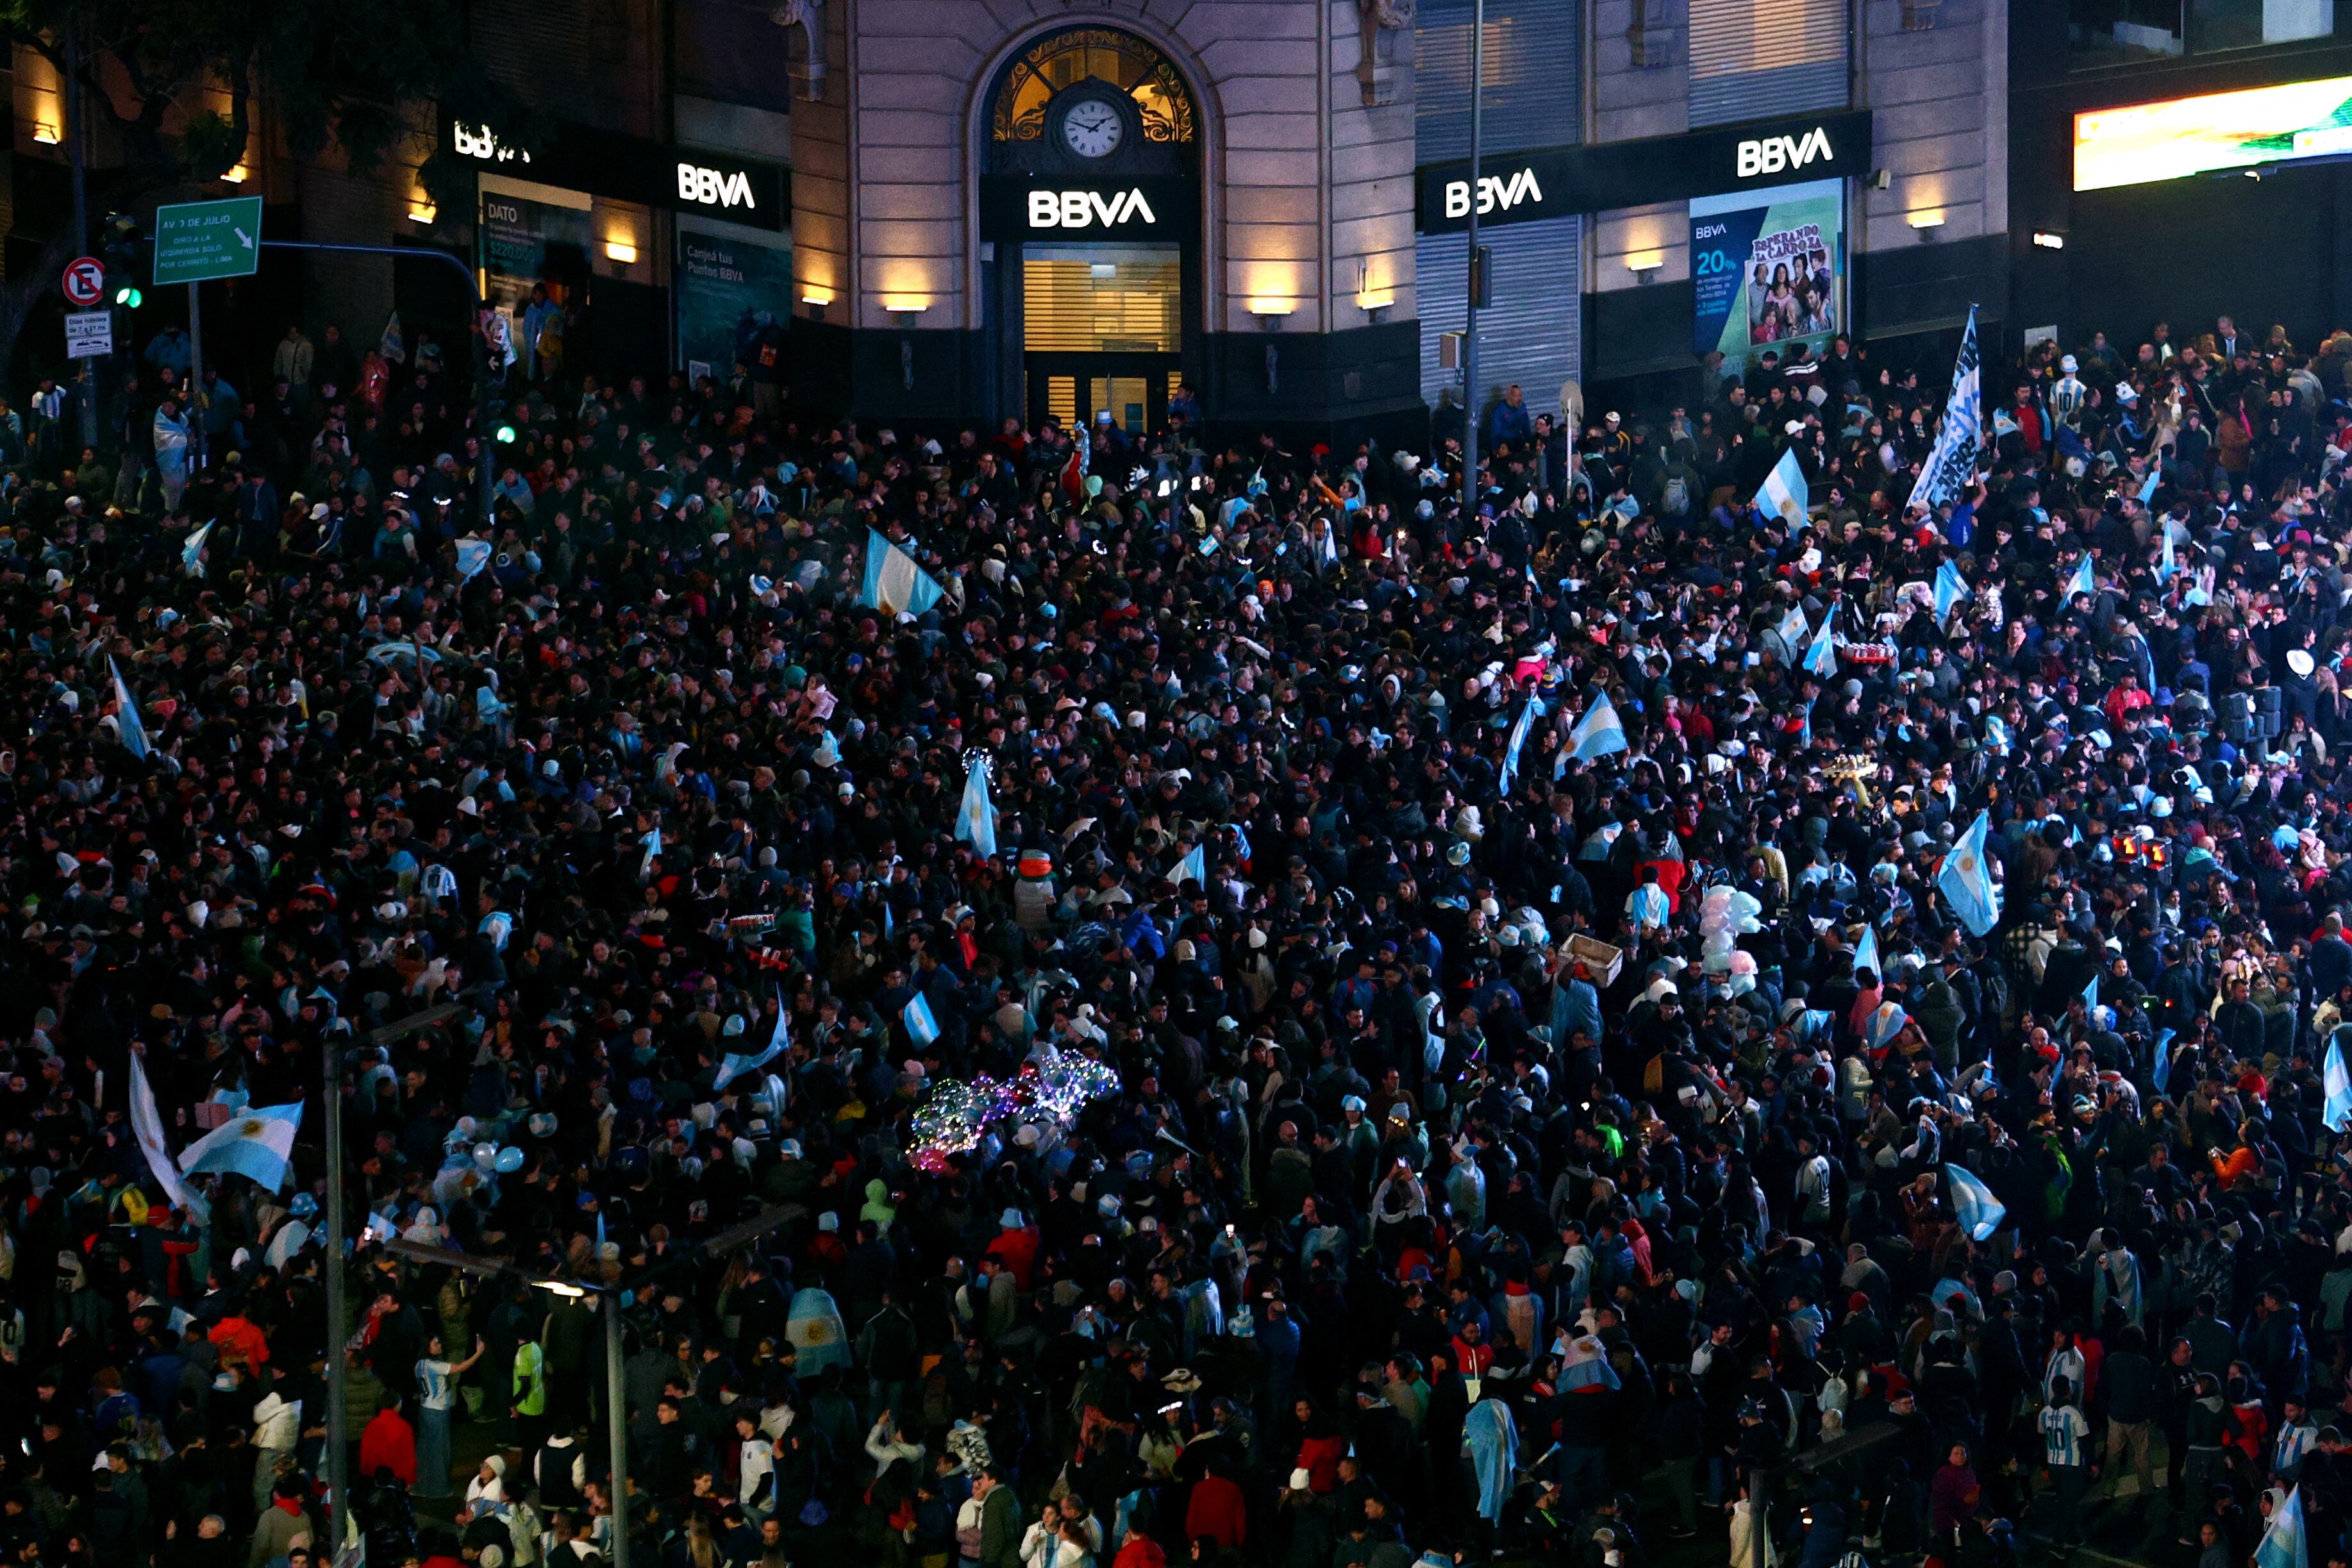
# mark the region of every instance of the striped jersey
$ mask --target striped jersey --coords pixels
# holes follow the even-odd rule
[[[2079,1467],[2084,1464],[2084,1443],[2089,1433],[2088,1424],[2079,1410],[2072,1405],[2045,1407],[2039,1419],[2045,1444],[2045,1463],[2053,1467]]]

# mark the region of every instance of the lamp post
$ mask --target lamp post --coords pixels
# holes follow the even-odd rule
[[[1465,529],[1475,524],[1479,489],[1479,410],[1477,403],[1477,318],[1481,276],[1478,223],[1481,197],[1484,0],[1473,0],[1469,178],[1469,205],[1466,227],[1465,312],[1463,355],[1465,422],[1463,506]]]

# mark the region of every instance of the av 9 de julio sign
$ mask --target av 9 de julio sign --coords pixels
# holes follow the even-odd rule
[[[165,205],[156,211],[152,282],[158,287],[252,275],[257,270],[263,200],[257,195]]]

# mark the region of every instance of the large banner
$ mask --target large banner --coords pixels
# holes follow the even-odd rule
[[[1805,340],[1818,352],[1837,333],[1847,331],[1843,181],[1830,180],[1690,201],[1690,254],[1696,297],[1695,353],[1721,350],[1729,368],[1745,367],[1769,348],[1785,354],[1790,344]]]
[[[779,323],[788,323],[792,314],[792,262],[790,249],[682,229],[677,234],[678,263],[675,275],[679,361],[693,374],[709,374],[723,380],[730,374],[738,345],[748,340],[757,326],[757,313],[766,311]]]

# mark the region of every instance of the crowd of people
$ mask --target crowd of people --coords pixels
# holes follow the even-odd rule
[[[2349,334],[2310,353],[2219,331],[1988,357],[1981,477],[1931,507],[1913,501],[1946,378],[1850,344],[1766,355],[1682,407],[1565,427],[1510,397],[1470,508],[1454,430],[1410,451],[1171,427],[915,432],[800,416],[750,378],[517,384],[511,444],[492,447],[429,343],[399,363],[289,338],[267,399],[200,412],[198,460],[28,434],[3,499],[0,1036],[0,1537],[17,1565],[325,1568],[331,1451],[349,1459],[352,1527],[374,1568],[782,1568],[850,1551],[894,1568],[1415,1568],[1508,1556],[1606,1568],[1724,1551],[1737,1568],[2011,1564],[2110,1530],[2148,1559],[2233,1568],[2296,1512],[2314,1568],[2346,1560],[2352,1233],[2333,1046],[2352,1008],[2346,702]],[[627,1541],[615,1539],[604,1313],[622,1313]],[[1810,481],[1801,518],[1754,499],[1788,451]],[[259,1141],[226,1167],[174,1159],[226,1126]],[[283,1181],[268,1168],[270,1107],[305,1111]],[[151,357],[137,393],[185,420],[172,364]],[[325,1253],[331,1183],[350,1196],[352,1251]],[[337,1268],[356,1308],[346,1337],[323,1305]]]

